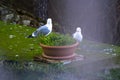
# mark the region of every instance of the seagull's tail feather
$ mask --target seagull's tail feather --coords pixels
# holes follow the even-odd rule
[[[27,37],[28,38],[34,38],[32,35],[32,34]]]

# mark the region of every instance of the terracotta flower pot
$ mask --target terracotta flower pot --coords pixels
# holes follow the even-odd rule
[[[48,46],[40,43],[41,48],[42,47],[44,54],[43,52],[42,56],[49,59],[56,59],[54,60],[58,59],[56,60],[70,59],[75,57],[75,53],[76,47],[77,47],[79,43],[77,41],[75,44],[67,46]]]

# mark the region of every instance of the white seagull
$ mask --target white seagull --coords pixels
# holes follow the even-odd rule
[[[81,42],[83,38],[81,31],[81,29],[82,28],[78,27],[77,26],[76,31],[73,35],[73,38],[79,42]]]
[[[52,20],[53,19],[49,18],[48,17],[47,22],[45,25],[41,26],[35,31],[30,35],[29,34],[28,38],[33,38],[39,36],[37,35],[42,35],[46,36],[50,34],[52,31]]]

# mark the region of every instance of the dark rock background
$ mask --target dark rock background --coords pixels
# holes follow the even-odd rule
[[[116,22],[116,8],[117,0],[63,0],[59,1],[57,0],[51,0],[53,1],[49,1],[49,15],[55,19],[55,20],[61,24],[61,32],[69,33],[73,33],[74,32],[76,27],[80,26],[82,28],[82,32],[84,37],[84,39],[86,39],[108,43],[113,43],[114,39],[115,39],[116,35],[113,35],[115,30],[116,30],[115,24]],[[54,16],[56,17],[53,17]]]

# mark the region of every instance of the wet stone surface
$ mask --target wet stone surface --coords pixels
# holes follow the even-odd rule
[[[25,67],[27,69],[17,69],[13,67],[11,69],[11,66],[3,64],[1,61],[0,66],[0,76],[1,80],[104,80],[103,78],[104,74],[108,74],[109,73],[109,69],[119,67],[119,65],[115,63],[116,60],[115,55],[110,54],[106,54],[106,51],[103,51],[107,48],[105,47],[100,47],[96,48],[96,46],[88,46],[86,43],[85,45],[81,45],[76,52],[77,54],[85,56],[83,60],[74,61],[67,64],[60,64],[62,63],[55,65],[57,64],[51,65],[51,63],[37,62],[32,63],[32,62],[28,64],[23,64],[28,67],[29,67],[29,69]],[[108,49],[107,52],[109,52]],[[40,64],[39,65],[39,66],[36,65]],[[14,63],[13,65],[15,65]]]

